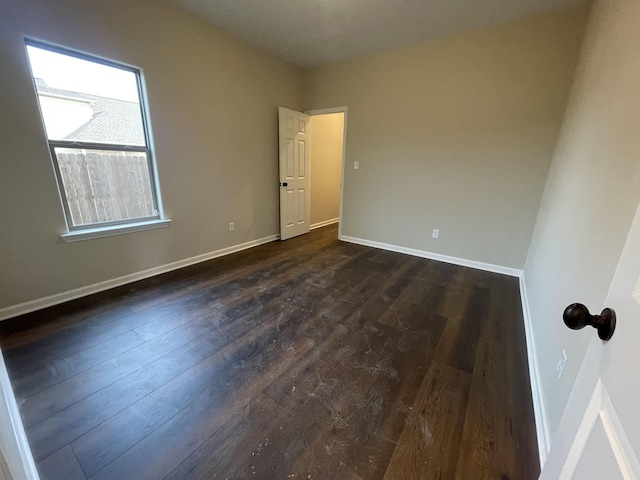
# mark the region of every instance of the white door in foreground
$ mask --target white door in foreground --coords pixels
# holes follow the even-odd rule
[[[310,193],[308,129],[309,116],[303,113],[280,107],[279,112],[279,167],[280,189],[280,239],[284,240],[309,232],[310,226],[309,220],[310,214]]]
[[[542,478],[557,478],[569,480],[640,480],[640,466],[637,455],[640,450],[640,209],[639,205],[606,298],[606,307],[612,308],[616,314],[616,329],[610,341],[604,342],[598,338],[595,331],[566,410],[562,421],[577,426],[575,436],[562,463],[559,476],[544,468]]]

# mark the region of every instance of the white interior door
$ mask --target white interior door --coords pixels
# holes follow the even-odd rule
[[[572,405],[580,404],[580,395],[584,401],[577,412],[575,440],[570,445],[559,475],[561,479],[589,480],[640,479],[640,465],[637,460],[640,449],[640,208],[638,208],[609,290],[606,306],[615,309],[618,324],[610,342],[603,342],[594,334],[565,414],[570,417]]]
[[[310,226],[310,194],[308,124],[309,116],[303,113],[280,107],[279,112],[279,165],[280,187],[280,239],[283,240],[309,232]]]

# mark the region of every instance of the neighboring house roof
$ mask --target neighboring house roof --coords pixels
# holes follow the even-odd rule
[[[38,78],[36,84],[38,93],[57,95],[91,101],[93,116],[89,121],[65,137],[64,140],[133,145],[145,145],[145,138],[141,118],[140,104],[136,103],[50,87],[43,80]]]

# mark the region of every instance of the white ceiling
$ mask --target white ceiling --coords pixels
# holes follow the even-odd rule
[[[504,22],[574,5],[585,3],[589,0],[170,0],[176,4],[200,15],[216,25],[301,67],[312,67],[393,47],[412,43],[456,32]]]

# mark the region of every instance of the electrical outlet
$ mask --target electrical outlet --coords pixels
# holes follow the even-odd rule
[[[353,166],[354,164],[354,170],[360,169],[359,168],[359,161],[355,160]]]
[[[235,226],[234,222],[229,222],[228,227],[228,231],[230,232],[234,232],[235,230]]]
[[[439,229],[433,229],[432,236],[432,238],[437,239],[439,238]]]
[[[561,357],[559,360],[557,364],[557,369],[558,379],[560,379],[563,373],[565,366],[566,366],[567,358],[565,350],[563,348]]]

